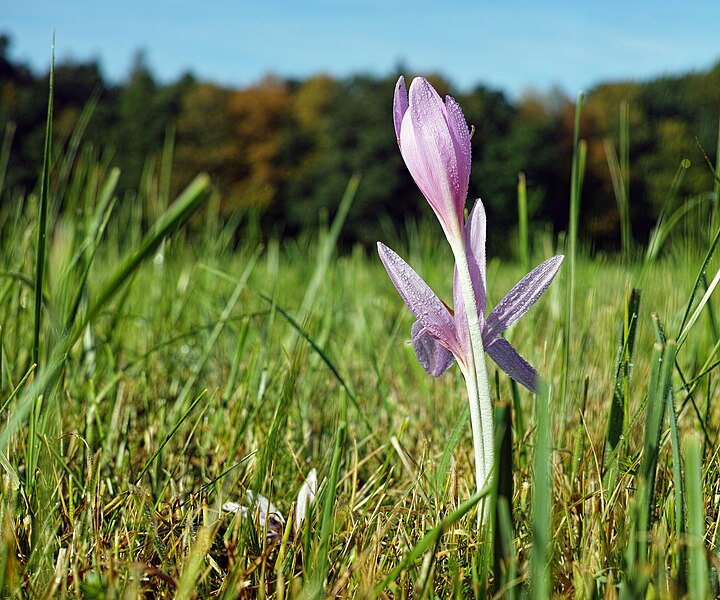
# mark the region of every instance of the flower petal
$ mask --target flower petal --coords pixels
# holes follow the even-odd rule
[[[441,375],[454,363],[455,359],[452,353],[432,336],[424,326],[417,320],[413,325],[411,330],[413,347],[417,358],[420,364],[426,372],[436,377]]]
[[[296,502],[295,519],[295,534],[299,532],[306,515],[307,509],[314,499],[317,492],[317,473],[314,467],[309,473],[299,491]]]
[[[545,291],[555,276],[564,258],[562,254],[545,261],[528,274],[519,282],[513,288],[496,306],[486,320],[486,329],[483,336],[492,339],[496,337],[526,313]]]
[[[537,373],[533,367],[523,359],[506,339],[498,337],[493,340],[485,349],[488,354],[503,371],[513,379],[534,393],[536,390]]]
[[[271,526],[282,526],[285,522],[283,515],[275,506],[271,501],[261,494],[256,494],[253,490],[249,489],[245,491],[248,504],[247,508],[253,510],[255,515],[257,515],[258,521],[260,526],[265,526],[266,522]]]
[[[453,288],[453,303],[456,334],[467,355],[472,352],[471,348],[470,331],[468,326],[467,311],[466,313],[462,290],[460,284],[457,264],[454,269]]]
[[[241,512],[242,516],[245,517],[247,512],[247,507],[243,506],[236,502],[228,501],[222,505],[222,509],[226,512],[233,513]]]
[[[465,232],[466,252],[468,259],[470,275],[475,295],[478,314],[482,326],[486,309],[486,216],[483,203],[478,199],[472,209],[465,225]]]
[[[400,134],[403,117],[407,110],[409,105],[408,99],[408,95],[404,79],[401,75],[396,83],[393,106],[393,116],[396,135],[396,140],[400,140]]]
[[[471,167],[471,145],[470,132],[462,111],[460,107],[454,99],[450,96],[446,96],[445,106],[446,108],[448,126],[452,139],[457,159],[458,173],[458,179],[461,183],[465,181],[465,196],[467,193]]]
[[[415,78],[412,83],[409,92],[409,106],[403,117],[400,134],[400,145],[401,153],[412,176],[438,217],[449,240],[461,235],[464,216],[464,208],[469,182],[469,168],[459,167],[459,160],[466,161],[464,156],[458,156],[456,144],[447,121],[447,110],[445,104],[431,85],[424,78]]]
[[[394,251],[378,241],[378,252],[386,270],[397,290],[410,310],[431,335],[445,346],[458,358],[464,356],[463,352],[455,331],[455,323],[453,317],[442,302],[416,272],[400,257]]]

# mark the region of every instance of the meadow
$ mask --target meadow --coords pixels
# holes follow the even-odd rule
[[[500,261],[488,248],[488,306],[493,306],[531,266],[556,253],[566,253],[566,264],[544,298],[506,335],[548,383],[534,396],[489,364],[499,443],[491,524],[479,531],[471,439],[464,385],[456,367],[437,380],[423,372],[408,343],[412,316],[398,297],[372,248],[338,249],[338,240],[361,177],[351,179],[336,215],[318,214],[319,228],[287,240],[264,236],[249,213],[227,220],[209,179],[201,174],[176,198],[170,198],[172,150],[148,163],[136,195],[115,195],[119,174],[110,161],[72,141],[56,152],[48,142],[38,188],[0,204],[0,377],[2,492],[0,511],[0,588],[5,597],[158,597],[203,598],[428,597],[707,597],[718,593],[717,523],[719,491],[715,370],[720,333],[711,292],[716,284],[719,220],[711,196],[680,200],[681,211],[664,213],[651,245],[627,244],[623,253],[601,254],[584,242],[577,225],[582,209],[580,184],[575,185],[566,235],[540,231],[519,240],[522,259]],[[378,223],[378,239],[393,245],[446,301],[452,297],[451,256],[435,220],[408,221],[400,231]],[[276,531],[249,506],[245,519],[222,508],[227,502],[246,503],[247,491],[267,497],[287,519]],[[317,469],[319,487],[302,525],[294,530],[295,499],[311,469]],[[0,155],[1,180],[11,151],[7,136]],[[718,184],[708,167],[707,188],[717,196]],[[583,178],[580,143],[573,178]]]

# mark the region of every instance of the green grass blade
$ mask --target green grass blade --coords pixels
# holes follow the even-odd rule
[[[711,333],[714,340],[720,340],[720,329],[718,326],[718,321],[715,312],[714,306],[710,300],[707,303],[707,308],[709,324]],[[708,288],[708,283],[705,274],[703,274],[702,279],[702,284],[706,292]]]
[[[297,322],[303,322],[316,299],[319,290],[326,275],[327,269],[344,224],[357,192],[360,181],[359,175],[355,175],[350,178],[332,223],[327,233],[323,238],[319,248],[315,264],[315,268],[307,288],[300,308],[296,316]]]
[[[30,377],[36,370],[36,365],[31,365],[19,382],[14,388],[7,398],[0,406],[0,413],[4,413],[4,412],[13,400],[18,394],[22,389]]]
[[[687,172],[691,165],[689,160],[683,158],[677,170],[670,188],[666,202],[657,219],[656,224],[651,232],[645,255],[645,262],[651,262],[656,259],[659,255],[667,238],[672,230],[680,220],[685,211],[684,206],[680,206],[673,214],[672,220],[668,218],[668,211],[671,201],[675,198]]]
[[[495,587],[494,591],[497,596],[511,600],[517,598],[516,587],[519,578],[518,569],[518,561],[514,543],[515,538],[511,512],[511,501],[503,497],[499,497],[497,505],[496,537],[495,544],[498,548],[500,557],[500,564],[495,564]]]
[[[244,271],[238,279],[232,293],[210,335],[206,340],[202,354],[198,360],[193,364],[192,371],[179,394],[172,412],[176,413],[183,410],[187,399],[190,395],[202,370],[209,359],[210,355],[227,323],[230,318],[243,290],[246,288],[247,282],[262,252],[261,248],[257,248],[246,264]]]
[[[612,398],[605,441],[605,449],[603,461],[606,470],[604,476],[605,489],[610,494],[615,487],[621,451],[617,447],[624,436],[628,410],[629,396],[636,335],[641,296],[640,289],[626,290],[626,298],[624,314],[617,354]]]
[[[183,415],[182,414],[173,427],[165,437],[163,441],[158,447],[147,461],[135,479],[135,485],[139,484],[145,474],[167,444],[190,415],[201,400],[205,397],[206,392],[204,389],[195,399],[187,409]]]
[[[52,130],[54,86],[54,39],[53,46],[49,79],[48,109],[46,122],[40,192],[35,270],[33,338],[32,349],[32,362],[36,365],[41,365],[40,356],[40,341],[42,325],[43,291],[45,275],[47,223],[50,193],[50,173],[52,166]],[[28,495],[34,499],[36,470],[38,458],[39,444],[36,438],[40,424],[40,414],[42,410],[41,394],[37,401],[33,402],[28,427],[28,433],[26,445],[26,483]]]
[[[466,403],[461,411],[445,446],[436,471],[436,489],[438,493],[446,487],[447,483],[447,474],[456,448],[467,429],[470,416],[469,411],[469,404]]]
[[[206,192],[210,183],[209,176],[202,174],[196,177],[179,197],[157,221],[142,241],[139,247],[128,257],[121,264],[104,285],[82,322],[77,327],[81,329],[72,335],[78,339],[87,323],[93,320],[129,279],[141,264],[150,256],[166,237],[170,235],[189,219],[207,198]]]
[[[531,268],[530,249],[529,236],[528,219],[527,191],[525,174],[521,172],[518,176],[517,196],[518,200],[518,238],[519,258],[525,272],[530,272]]]
[[[586,412],[590,378],[586,376],[584,384],[582,405],[579,410],[578,421],[576,432],[575,444],[573,450],[571,470],[571,482],[579,483],[578,476],[579,469],[583,459],[586,438],[584,425]]]
[[[662,219],[654,229],[653,229],[646,254],[646,260],[655,260],[664,246],[667,240],[673,231],[683,220],[686,216],[707,200],[702,196],[697,196],[689,199],[678,207],[670,215],[664,215]]]
[[[496,593],[501,589],[509,587],[511,581],[515,579],[515,575],[509,563],[513,560],[512,543],[514,537],[512,533],[512,519],[509,524],[510,530],[507,530],[508,524],[503,520],[506,516],[510,516],[509,509],[513,501],[513,471],[512,414],[510,402],[498,403],[496,405],[496,461],[493,480],[496,488],[492,500],[494,507],[494,524],[493,531],[494,535],[493,552],[494,589]],[[507,515],[502,514],[503,510],[507,511]],[[509,574],[512,579],[506,579]]]
[[[570,380],[570,341],[573,334],[573,329],[577,249],[581,196],[582,185],[585,167],[587,147],[584,141],[580,139],[580,124],[584,96],[582,92],[578,95],[576,104],[573,140],[573,150],[570,192],[570,204],[568,224],[567,253],[565,270],[566,288],[565,309],[563,323],[563,345],[562,384],[560,398],[560,405],[565,407],[569,391],[568,388]]]
[[[403,559],[374,589],[372,597],[380,596],[391,583],[407,568],[411,565],[425,552],[434,546],[446,531],[468,513],[483,499],[492,493],[491,484],[488,484],[469,498],[460,504],[460,506],[444,518],[415,545]]]
[[[719,118],[716,145],[716,157],[713,181],[713,210],[712,214],[711,227],[713,231],[717,230],[720,226],[720,175],[720,120]]]
[[[306,347],[298,345],[290,358],[290,364],[282,383],[282,387],[277,394],[272,420],[269,426],[267,435],[260,447],[254,467],[254,479],[251,488],[256,492],[267,496],[271,495],[269,491],[273,476],[273,470],[277,461],[276,456],[282,445],[281,441],[286,434],[290,417],[290,406],[296,398],[297,390],[297,382],[306,358],[304,351]],[[272,319],[275,311],[271,311],[268,318]]]
[[[69,273],[75,264],[84,263],[80,277],[73,284],[76,290],[74,299],[69,303],[69,310],[64,320],[64,330],[69,332],[77,316],[83,298],[87,293],[86,285],[90,270],[100,246],[102,237],[109,221],[114,207],[113,196],[121,172],[117,169],[112,169],[99,196],[95,217],[87,236],[74,255],[67,269]]]
[[[0,148],[0,199],[2,196],[11,151],[12,143],[16,129],[16,125],[9,121],[6,125],[3,137],[2,145]]]
[[[196,590],[198,586],[198,581],[205,570],[207,557],[209,553],[214,536],[212,530],[208,527],[203,526],[198,529],[196,538],[185,563],[180,579],[177,590],[174,597],[181,600],[189,600],[196,597]]]
[[[674,367],[674,359],[677,348],[672,340],[666,344],[659,342],[655,343],[652,356],[643,444],[643,451],[637,477],[637,492],[630,511],[632,525],[629,543],[625,552],[625,560],[627,567],[622,585],[621,598],[644,597],[647,592],[651,571],[649,549],[649,543],[651,536],[652,517],[655,511],[655,502],[654,491],[662,425],[667,396],[671,393],[671,377]]]
[[[49,85],[48,106],[45,133],[45,139],[43,155],[43,165],[41,177],[39,213],[38,217],[37,246],[35,268],[35,289],[32,361],[40,366],[40,334],[42,326],[42,313],[43,285],[45,273],[47,224],[50,190],[50,173],[52,166],[52,132],[54,85],[54,40],[49,79]]]
[[[533,459],[534,474],[533,479],[532,526],[532,546],[529,569],[530,577],[530,599],[535,600],[545,600],[550,598],[550,587],[551,583],[549,570],[551,562],[552,501],[551,445],[552,435],[551,404],[552,392],[547,383],[539,381],[537,399],[536,441]]]
[[[170,192],[171,180],[175,143],[175,128],[169,125],[166,130],[162,152],[159,179],[159,195],[162,207],[167,206],[170,200]]]
[[[690,316],[696,295],[706,279],[706,274],[709,264],[717,249],[720,242],[720,228],[718,228],[708,249],[705,254],[704,258],[699,270],[686,306],[682,321],[678,329],[678,337],[685,327]],[[707,286],[705,283],[704,287],[707,291]]]
[[[353,392],[325,352],[292,316],[280,306],[273,302],[272,298],[257,290],[253,290],[255,294],[273,306],[274,310],[281,314],[285,319],[298,333],[302,338],[306,340],[315,353],[317,354],[330,370],[353,404],[356,409],[358,414],[365,425],[369,434],[375,438],[376,436],[374,429],[368,419],[368,415],[361,409]]]
[[[627,260],[631,260],[632,246],[633,242],[631,221],[630,204],[630,164],[629,159],[630,139],[629,116],[629,102],[625,100],[621,103],[620,114],[620,171],[622,176],[623,186],[623,202],[620,210],[621,218],[621,239],[623,254]]]
[[[715,184],[720,185],[720,171],[718,171],[718,167],[720,164],[720,160],[716,158],[716,164],[714,167],[704,148],[696,137],[696,143],[703,155],[705,161],[710,170],[712,176],[714,180]],[[720,129],[719,127],[718,136],[718,140],[717,144],[716,149],[720,148]],[[713,189],[715,190],[715,186]]]
[[[619,159],[614,144],[610,139],[604,139],[604,148],[620,218],[622,255],[626,260],[630,260],[632,248],[632,236],[629,194],[629,103],[625,99],[620,105],[620,155]]]
[[[640,475],[643,481],[645,497],[641,499],[641,512],[644,516],[644,520],[640,522],[640,540],[646,542],[652,525],[652,516],[654,512],[654,491],[662,429],[668,395],[672,396],[671,377],[673,371],[677,347],[674,341],[668,341],[664,348],[655,348],[655,356],[662,349],[662,356],[657,362],[657,368],[653,369],[653,374],[658,374],[656,383],[651,382],[648,397],[645,432],[643,444],[643,454],[640,467]],[[640,553],[641,558],[646,554]]]
[[[518,432],[526,432],[526,427],[525,425],[526,419],[520,397],[519,387],[516,381],[510,378],[510,386],[513,408],[513,413],[515,425],[515,430]],[[523,465],[527,464],[527,449],[525,445],[521,445],[519,450],[518,459],[519,465]]]
[[[313,578],[315,589],[319,591],[323,586],[328,573],[330,562],[329,551],[335,511],[336,489],[339,479],[340,467],[347,428],[347,424],[344,420],[339,423],[327,486],[324,501],[321,521],[320,542],[317,559],[318,563]]]
[[[714,290],[720,281],[720,268],[707,288],[705,293],[699,302],[693,313],[689,318],[682,329],[677,339],[678,348],[687,340],[687,336],[703,310],[708,303]]]
[[[675,501],[675,513],[674,532],[676,540],[681,540],[685,538],[685,509],[686,503],[685,484],[677,418],[673,394],[669,393],[666,397],[667,401],[667,408],[672,448],[672,460],[673,486]],[[677,554],[673,556],[674,570],[678,580],[679,593],[683,594],[686,590],[686,572],[684,568],[685,563],[686,547],[680,543]]]
[[[62,156],[58,171],[58,199],[53,207],[53,214],[57,215],[59,201],[61,193],[67,199],[72,199],[73,194],[67,193],[67,184],[76,163],[76,156],[80,147],[81,141],[100,100],[101,92],[97,87],[85,105],[72,132],[66,149]]]
[[[231,397],[237,381],[240,369],[240,363],[242,359],[245,345],[250,325],[250,319],[244,319],[239,335],[237,337],[236,349],[232,360],[230,372],[227,379],[222,396],[222,405],[225,406]]]
[[[702,441],[697,437],[692,435],[687,438],[685,446],[686,453],[687,518],[688,544],[687,560],[688,580],[688,598],[709,598],[709,584],[706,546],[704,541],[706,532],[705,517],[705,504],[703,490],[702,461]]]

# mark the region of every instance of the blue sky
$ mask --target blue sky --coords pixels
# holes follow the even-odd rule
[[[301,77],[320,72],[340,76],[361,72],[385,75],[401,64],[414,73],[440,72],[461,90],[481,82],[517,97],[530,88],[543,92],[556,85],[571,96],[606,80],[646,78],[708,68],[720,60],[720,1],[687,2],[667,1],[506,0],[412,1],[402,0],[151,0],[0,0],[0,32],[12,35],[11,58],[28,62],[35,70],[48,69],[52,31],[56,34],[56,59],[99,60],[106,78],[119,82],[128,74],[134,54],[143,48],[149,66],[161,81],[172,81],[186,71],[215,82],[238,87],[255,82],[268,72],[283,76]]]

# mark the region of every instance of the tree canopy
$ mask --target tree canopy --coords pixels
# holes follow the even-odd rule
[[[90,111],[81,142],[103,150],[121,170],[120,192],[138,189],[148,161],[159,157],[167,136],[174,136],[173,189],[181,188],[200,170],[210,172],[221,195],[221,214],[247,210],[259,211],[263,226],[282,235],[293,235],[318,223],[322,213],[333,214],[353,173],[363,177],[345,229],[346,242],[370,243],[376,240],[380,220],[388,220],[403,230],[403,220],[427,213],[421,196],[404,167],[394,136],[391,114],[393,88],[399,72],[382,77],[359,74],[340,79],[320,74],[304,80],[285,80],[271,76],[241,90],[220,86],[187,74],[171,84],[159,84],[139,53],[125,82],[108,83],[96,61],[58,63],[55,73],[55,146],[61,152],[79,126],[84,111]],[[581,227],[600,246],[615,248],[620,236],[619,216],[608,165],[608,147],[618,147],[621,103],[628,102],[631,213],[634,236],[645,239],[658,214],[667,207],[672,187],[676,201],[711,192],[714,183],[703,153],[714,163],[720,114],[720,63],[710,70],[641,82],[604,83],[589,92],[583,111],[581,133],[588,146]],[[496,227],[489,234],[493,244],[511,250],[511,231],[516,221],[516,187],[519,172],[526,174],[533,226],[562,229],[567,219],[575,102],[556,90],[543,94],[529,92],[514,102],[501,92],[479,85],[467,91],[457,90],[439,74],[429,77],[441,93],[451,93],[459,102],[473,128],[471,197],[482,197]],[[0,35],[0,131],[15,129],[2,200],[14,192],[34,188],[41,166],[49,74],[35,74],[27,66],[8,59],[9,37]],[[679,186],[674,176],[683,158],[691,164]]]

